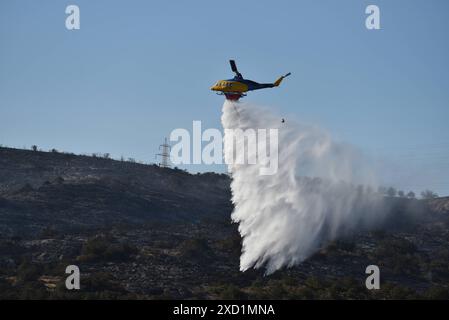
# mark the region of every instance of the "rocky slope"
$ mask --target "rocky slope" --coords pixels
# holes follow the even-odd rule
[[[39,298],[68,299],[78,298],[151,299],[175,298],[180,299],[214,298],[237,299],[247,298],[302,299],[380,299],[449,298],[449,222],[448,197],[427,201],[393,198],[385,200],[391,214],[382,228],[350,235],[322,247],[320,251],[299,266],[279,271],[269,276],[264,276],[262,270],[238,271],[241,242],[236,225],[230,223],[231,203],[228,176],[215,174],[191,175],[183,171],[95,157],[0,148],[0,298],[21,299]],[[69,291],[64,288],[65,267],[70,264],[78,265],[81,271],[81,291]],[[379,265],[381,272],[381,290],[370,291],[365,288],[365,267],[371,264]]]

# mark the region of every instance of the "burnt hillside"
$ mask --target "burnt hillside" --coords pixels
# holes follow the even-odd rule
[[[229,176],[210,173],[194,175],[178,170],[89,156],[0,148],[0,299],[218,299],[414,299],[418,298],[449,299],[449,198],[440,198],[427,201],[394,197],[384,199],[388,216],[383,225],[374,230],[363,230],[326,244],[310,258],[295,267],[282,269],[269,276],[264,276],[263,269],[239,272],[239,258],[241,251],[241,239],[236,226],[229,221],[232,209]],[[80,267],[82,290],[74,292],[65,290],[65,267],[71,263]],[[381,271],[381,290],[370,291],[365,288],[365,267],[372,264],[378,265]]]
[[[94,228],[121,223],[126,224],[135,224],[158,221],[173,222],[179,221],[194,222],[206,219],[221,219],[229,216],[231,211],[229,181],[228,175],[210,173],[193,175],[181,170],[161,168],[155,165],[148,165],[102,158],[61,153],[32,151],[7,148],[0,148],[0,230],[3,234],[26,233],[35,233],[48,226],[58,229]]]

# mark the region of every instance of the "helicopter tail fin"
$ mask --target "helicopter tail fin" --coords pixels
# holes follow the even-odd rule
[[[290,71],[289,73],[288,73],[283,76],[282,76],[276,80],[273,84],[273,86],[275,86],[276,87],[280,85],[283,79],[291,75]]]

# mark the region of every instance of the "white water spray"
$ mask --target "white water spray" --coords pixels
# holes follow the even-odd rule
[[[267,275],[284,266],[292,266],[303,261],[322,245],[343,233],[362,227],[371,226],[382,219],[377,209],[380,204],[378,196],[357,185],[375,185],[375,175],[357,151],[349,146],[334,142],[327,133],[318,128],[293,122],[289,119],[283,124],[280,118],[267,111],[250,104],[225,101],[223,107],[222,124],[225,129],[270,129],[277,128],[279,132],[279,167],[276,175],[259,175],[260,164],[233,164],[232,158],[234,154],[232,138],[225,131],[224,142],[225,160],[232,175],[232,198],[235,208],[231,218],[239,224],[239,231],[243,239],[240,269],[244,271],[252,267],[258,268],[265,266]]]

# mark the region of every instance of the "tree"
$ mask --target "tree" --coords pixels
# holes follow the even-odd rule
[[[398,196],[402,198],[406,196],[405,195],[404,191],[400,190],[398,192]]]
[[[392,187],[389,187],[387,191],[387,195],[390,197],[395,197],[397,193],[396,189]]]
[[[37,151],[38,148],[37,145],[34,145],[31,147],[33,151]]]
[[[411,199],[417,198],[416,197],[416,196],[414,192],[413,191],[409,191],[407,194],[407,197]]]
[[[425,199],[433,199],[438,197],[438,193],[437,195],[436,193],[432,191],[427,189],[422,192],[421,193],[422,198]]]

